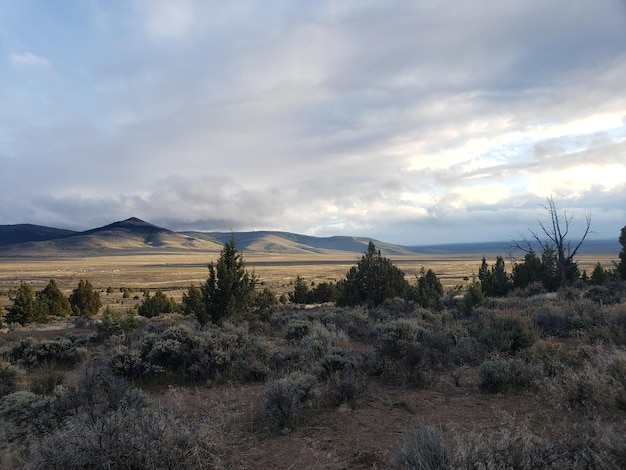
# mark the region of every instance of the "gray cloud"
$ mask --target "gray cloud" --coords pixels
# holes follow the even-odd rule
[[[571,207],[590,207],[607,237],[626,219],[617,202],[624,192],[626,125],[626,7],[618,0],[592,4],[586,1],[526,2],[324,2],[302,4],[275,2],[132,1],[94,2],[70,12],[50,12],[53,22],[13,0],[0,7],[0,29],[3,41],[0,90],[0,223],[30,222],[87,229],[132,215],[176,228],[292,230],[323,235],[348,233],[407,243],[508,238],[510,230],[536,219],[536,208],[551,193]],[[19,57],[42,67],[53,64],[57,80],[23,82],[19,76]],[[34,24],[52,39],[44,42],[32,33]],[[10,28],[6,18],[30,28]],[[71,52],[64,47],[68,43],[81,45]]]

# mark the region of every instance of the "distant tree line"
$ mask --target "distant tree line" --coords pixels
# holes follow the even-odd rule
[[[102,305],[99,293],[93,287],[89,281],[80,280],[77,286],[68,297],[61,292],[55,280],[51,279],[44,289],[36,292],[29,283],[22,282],[15,292],[9,296],[13,303],[6,308],[4,321],[8,323],[18,323],[23,325],[34,322],[42,323],[47,322],[55,318],[62,318],[71,315],[95,315]]]

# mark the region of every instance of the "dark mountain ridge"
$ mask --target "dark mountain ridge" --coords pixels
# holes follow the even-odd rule
[[[403,246],[363,237],[342,236],[318,237],[281,231],[213,232],[198,232],[194,231],[174,232],[134,217],[82,232],[28,224],[0,225],[0,253],[6,256],[19,256],[25,253],[34,254],[38,252],[80,252],[92,250],[99,253],[107,252],[120,254],[128,252],[139,253],[153,249],[218,251],[233,235],[239,248],[244,251],[283,254],[320,254],[332,252],[363,253],[371,240],[383,254],[396,256],[422,254],[496,254],[506,255],[512,251],[510,241],[411,246]],[[599,240],[587,239],[581,248],[581,253],[613,253],[617,256],[621,248],[617,240]]]
[[[18,224],[14,225],[0,225],[0,247],[20,243],[44,241],[52,240],[74,235],[78,233],[74,231],[30,224]]]

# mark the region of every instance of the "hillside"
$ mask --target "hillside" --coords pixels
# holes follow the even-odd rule
[[[377,248],[387,255],[410,255],[416,253],[409,248],[364,237],[337,236],[327,237],[317,237],[286,232],[272,231],[255,231],[251,232],[183,232],[191,236],[214,240],[224,245],[234,234],[237,246],[244,251],[259,251],[283,253],[327,253],[333,251],[364,253],[370,240],[374,242]]]
[[[60,237],[39,241],[29,241],[22,243],[0,245],[0,254],[7,256],[28,256],[62,254],[119,254],[164,251],[197,250],[206,251],[217,251],[221,250],[221,245],[211,241],[192,237],[174,232],[154,225],[136,218],[132,218],[82,232],[73,232]]]
[[[506,255],[511,251],[510,242],[465,243],[408,247],[363,237],[342,236],[320,237],[277,231],[221,232],[172,231],[134,217],[104,226],[81,232],[27,224],[0,226],[0,256],[108,255],[185,252],[219,252],[224,244],[234,235],[238,248],[248,253],[291,255],[326,255],[335,253],[364,253],[371,239],[384,255],[391,256],[477,254],[482,255],[497,254]],[[604,253],[617,255],[621,248],[617,240],[586,240],[580,254]]]
[[[51,240],[73,235],[78,233],[74,231],[30,224],[18,224],[14,225],[0,225],[0,247],[20,243],[34,242]]]

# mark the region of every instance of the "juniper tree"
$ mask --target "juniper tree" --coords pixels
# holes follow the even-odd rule
[[[23,325],[30,323],[34,321],[36,310],[35,293],[33,287],[29,284],[22,281],[13,298],[13,303],[6,308],[6,314],[4,320],[8,323],[19,323]]]
[[[72,313],[72,309],[68,297],[61,292],[55,280],[51,279],[44,289],[36,293],[37,316],[42,321],[46,320],[51,316],[66,316]]]
[[[620,236],[618,240],[622,248],[619,254],[620,261],[617,265],[616,269],[618,274],[622,278],[620,279],[626,280],[626,225],[621,230]]]
[[[95,291],[91,283],[87,280],[83,280],[81,279],[78,284],[77,288],[73,290],[69,297],[69,301],[73,312],[76,315],[95,315],[102,305],[99,293]]]
[[[216,263],[211,262],[208,266],[209,270],[209,276],[202,288],[202,292],[205,308],[197,316],[199,323],[204,326],[208,321],[221,325],[224,319],[237,315],[242,315],[250,311],[254,306],[256,294],[255,288],[257,281],[256,276],[246,270],[242,254],[236,247],[234,236],[224,246]]]
[[[365,303],[369,306],[375,306],[381,304],[386,298],[405,297],[409,286],[404,277],[404,272],[398,268],[387,258],[382,256],[380,250],[376,250],[374,243],[370,241],[367,250],[358,263],[347,272],[345,280],[340,281],[337,286],[338,292],[337,304],[341,306],[352,306]]]

